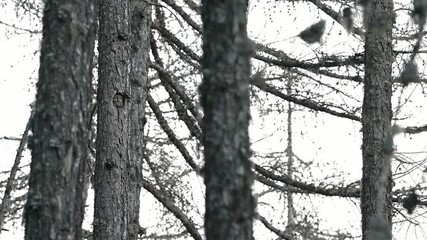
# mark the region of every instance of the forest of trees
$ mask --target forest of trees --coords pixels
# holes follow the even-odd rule
[[[35,95],[35,100],[27,109],[29,118],[23,134],[3,135],[0,127],[0,144],[14,143],[16,159],[3,159],[10,167],[1,171],[0,240],[14,232],[26,239],[196,239],[284,239],[288,240],[343,239],[426,239],[427,174],[426,113],[425,47],[427,0],[337,0],[99,0],[14,0],[0,3],[6,13],[0,24],[7,33],[4,38],[24,37],[41,43],[37,50],[25,45],[26,56],[36,56],[31,66],[15,66],[12,72],[20,68],[35,68],[25,84]]]

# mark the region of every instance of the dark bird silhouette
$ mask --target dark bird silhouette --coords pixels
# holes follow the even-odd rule
[[[415,209],[417,205],[420,201],[418,200],[418,196],[415,192],[414,190],[406,196],[403,200],[403,206],[406,210],[407,209],[408,214],[412,214]]]
[[[320,20],[320,21],[314,24],[307,28],[298,35],[302,40],[309,44],[314,44],[312,43],[320,42],[321,38],[323,35],[325,28],[325,20]]]
[[[348,7],[343,9],[343,23],[342,21],[343,26],[347,32],[347,33],[351,33],[353,30],[353,26],[354,22],[353,20],[351,8]]]
[[[416,19],[414,20],[417,20],[421,27],[425,25],[425,23],[427,15],[427,0],[413,0],[413,5],[414,9],[412,12],[412,17]]]
[[[402,72],[400,76],[400,80],[403,86],[405,87],[407,86],[411,83],[416,83],[420,81],[419,77],[418,76],[418,70],[417,65],[412,61],[410,61],[406,63]]]

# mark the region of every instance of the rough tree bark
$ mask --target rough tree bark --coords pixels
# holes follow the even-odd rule
[[[98,92],[98,112],[95,172],[94,177],[95,195],[93,236],[95,240],[122,239],[128,239],[129,233],[130,209],[127,209],[130,201],[129,196],[133,195],[136,190],[127,185],[134,178],[138,178],[139,174],[135,169],[131,169],[130,134],[131,89],[130,84],[130,56],[131,48],[130,44],[131,34],[130,0],[106,0],[99,2],[99,22],[100,26],[99,39],[99,69]],[[133,175],[129,172],[134,171]]]
[[[56,1],[48,0],[44,2],[43,31],[43,38],[41,48],[40,66],[35,109],[32,127],[33,136],[27,144],[32,151],[32,158],[28,197],[25,209],[25,239],[81,239],[81,226],[84,212],[83,177],[87,156],[89,121],[90,87],[96,24],[96,11],[95,1],[89,0],[70,1],[60,0]]]
[[[143,133],[145,120],[145,105],[147,94],[148,69],[150,45],[151,23],[151,0],[131,0],[131,33],[130,72],[131,98],[130,119],[131,123],[130,130],[130,153],[129,180],[126,184],[128,189],[133,189],[129,194],[128,202],[129,226],[129,240],[136,240],[140,231],[139,222],[140,196],[140,192],[142,185],[142,175],[143,143]]]
[[[206,205],[205,222],[205,231],[207,240],[253,239],[252,221],[254,214],[254,202],[251,191],[253,179],[251,167],[248,132],[249,116],[249,85],[251,45],[247,37],[247,18],[246,14],[247,6],[247,0],[204,0],[202,9],[203,31],[203,82],[201,88],[201,102],[204,109],[203,129],[204,133],[203,139],[205,160]]]
[[[392,49],[393,4],[393,0],[372,0],[365,8],[365,22],[367,25],[367,30],[365,40],[365,63],[364,96],[362,115],[363,135],[363,143],[362,147],[363,159],[363,170],[361,203],[363,240],[383,239],[382,240],[392,239],[391,228],[392,221],[391,209],[392,211],[391,198],[392,183],[391,174],[391,159],[393,150],[393,146],[391,132],[391,126],[392,108],[391,104],[392,86],[392,64],[393,60]]]
[[[151,1],[127,0],[116,1],[108,0],[100,2],[99,9],[100,14],[99,55],[98,112],[97,143],[97,152],[95,168],[95,196],[94,239],[127,239],[137,239],[139,230],[139,212],[140,192],[142,184],[143,128],[144,124],[145,104],[147,93],[148,61],[151,18]]]

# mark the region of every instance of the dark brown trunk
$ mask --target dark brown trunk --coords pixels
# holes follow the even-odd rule
[[[89,107],[91,95],[90,88],[96,20],[96,8],[95,1],[87,0],[57,1],[47,0],[44,4],[43,29],[39,75],[37,86],[36,104],[32,126],[33,137],[29,141],[29,146],[32,151],[32,158],[28,197],[25,209],[25,239],[81,239],[81,226],[84,212],[83,179],[85,165],[88,155]]]
[[[393,0],[373,0],[365,9],[365,21],[367,24],[367,29],[365,41],[365,65],[364,96],[362,117],[363,133],[363,144],[362,148],[363,156],[363,170],[361,203],[363,240],[381,239],[385,240],[392,239],[391,228],[392,221],[391,209],[392,211],[391,198],[392,183],[391,174],[391,162],[393,147],[390,127],[392,114],[391,98],[392,92],[392,64],[393,60],[392,51]]]
[[[203,137],[205,160],[206,205],[205,222],[206,237],[208,240],[253,239],[253,233],[252,220],[254,216],[254,202],[251,191],[253,180],[250,158],[248,131],[249,117],[249,84],[251,47],[247,37],[246,20],[247,0],[227,0],[223,1],[211,0],[204,0],[202,12],[203,25],[203,82],[201,88],[201,102],[204,109],[203,129],[205,133]]]

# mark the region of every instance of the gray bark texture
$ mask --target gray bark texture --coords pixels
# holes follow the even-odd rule
[[[98,91],[97,95],[98,107],[98,112],[96,148],[96,157],[94,178],[95,196],[93,231],[94,240],[128,239],[128,227],[129,217],[126,211],[128,202],[127,194],[130,190],[127,185],[130,155],[129,147],[130,127],[130,97],[131,91],[129,78],[130,60],[130,4],[128,0],[108,0],[99,2],[99,44],[98,48],[99,54]]]
[[[25,239],[81,239],[81,226],[84,214],[83,180],[88,151],[90,89],[92,74],[92,63],[96,24],[96,6],[94,0],[60,0],[56,1],[46,0],[44,4],[43,33],[35,110],[31,128],[33,135],[29,140],[28,145],[32,152],[32,157],[28,197],[25,209]]]
[[[363,169],[361,203],[363,240],[369,240],[380,239],[385,240],[392,239],[391,227],[392,225],[392,216],[391,212],[392,208],[391,197],[392,186],[391,171],[391,160],[393,152],[393,147],[391,131],[392,105],[391,107],[392,83],[392,65],[393,61],[392,48],[393,4],[393,0],[372,0],[365,9],[365,22],[367,25],[367,30],[365,40],[365,63],[364,96],[362,115],[363,135],[363,143],[362,147],[363,161]]]
[[[99,44],[99,66],[98,103],[97,147],[94,179],[95,191],[94,240],[136,239],[139,231],[139,197],[142,184],[143,125],[147,80],[151,6],[148,1],[125,0],[108,0],[99,2],[99,19],[100,23]]]
[[[129,180],[126,187],[133,190],[129,194],[128,200],[129,228],[128,240],[136,240],[140,231],[139,223],[140,193],[142,185],[142,170],[143,148],[144,144],[143,135],[145,120],[145,105],[148,91],[147,87],[148,77],[148,69],[150,45],[151,23],[151,8],[152,4],[150,0],[143,1],[141,0],[131,0],[131,35],[130,72],[131,96],[130,121],[130,153]]]
[[[253,239],[253,233],[252,220],[254,216],[254,201],[251,191],[253,180],[250,158],[248,130],[250,116],[249,111],[249,86],[251,45],[247,37],[247,18],[246,14],[247,6],[247,0],[203,0],[202,4],[203,36],[203,82],[200,88],[201,94],[201,102],[204,109],[203,128],[204,133],[203,138],[205,161],[206,206],[205,221],[205,231],[207,240]]]

